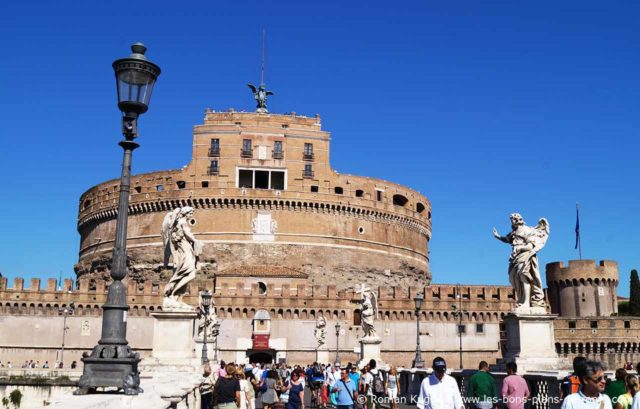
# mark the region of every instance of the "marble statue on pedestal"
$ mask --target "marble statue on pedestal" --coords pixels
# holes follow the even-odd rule
[[[202,253],[202,242],[196,239],[189,226],[189,220],[193,217],[194,209],[189,206],[175,209],[165,216],[162,226],[162,236],[165,250],[164,259],[164,266],[168,265],[169,257],[173,258],[173,274],[169,282],[165,287],[164,291],[163,310],[168,311],[193,311],[192,307],[182,301],[188,283],[195,278],[197,269],[197,257]]]
[[[527,226],[519,213],[511,213],[510,218],[513,230],[505,236],[501,236],[494,227],[493,234],[496,239],[511,245],[512,249],[509,261],[509,280],[514,289],[517,305],[514,313],[546,314],[546,307],[540,274],[537,253],[545,246],[550,230],[548,221],[544,218],[539,219],[538,225],[534,227]]]
[[[364,334],[363,339],[378,339],[374,325],[376,319],[378,314],[378,306],[376,294],[364,285],[363,283],[360,288],[355,291],[361,295],[361,299],[359,302],[361,305],[361,324]]]
[[[321,348],[326,342],[326,321],[323,316],[319,316],[316,321],[314,334],[318,344],[317,349]]]

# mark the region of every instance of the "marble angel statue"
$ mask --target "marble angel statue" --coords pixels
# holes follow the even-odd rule
[[[196,239],[189,226],[189,220],[193,215],[194,211],[193,207],[183,207],[172,210],[165,217],[162,226],[162,236],[165,250],[164,259],[164,266],[168,266],[169,256],[173,261],[173,275],[165,287],[163,306],[164,310],[194,310],[191,306],[183,302],[182,298],[187,288],[187,284],[195,278],[197,269],[197,257],[202,253],[202,242]]]
[[[314,334],[317,341],[317,348],[319,348],[325,344],[326,342],[326,321],[324,317],[323,316],[319,316],[316,321],[315,326]]]
[[[510,218],[513,230],[505,236],[501,236],[494,227],[493,234],[496,239],[511,245],[512,249],[509,260],[509,280],[514,289],[517,303],[516,310],[525,311],[534,308],[540,313],[546,313],[545,304],[537,254],[545,245],[549,235],[550,229],[548,221],[544,218],[539,219],[538,225],[534,227],[526,225],[521,215],[517,213],[511,213]]]
[[[363,284],[355,292],[361,294],[361,299],[359,302],[361,305],[361,324],[364,334],[364,338],[377,338],[376,332],[374,324],[378,314],[378,303],[376,294]]]

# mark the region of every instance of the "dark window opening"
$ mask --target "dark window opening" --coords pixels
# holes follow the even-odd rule
[[[163,190],[163,185],[158,185],[157,184],[156,189],[158,192],[162,192]]]
[[[83,206],[84,209],[88,208],[91,204],[91,200],[88,200],[88,199],[84,201]]]
[[[353,325],[356,326],[360,326],[361,324],[361,312],[359,309],[355,309],[353,315]]]
[[[478,324],[476,324],[476,333],[480,333],[478,334],[484,333],[484,324],[480,323]]]
[[[186,182],[184,181],[178,181],[176,182],[178,189],[184,189],[186,186]]]
[[[311,192],[318,192],[319,190],[318,186],[316,185],[312,185],[310,188]]]
[[[280,172],[272,171],[271,174],[271,189],[282,190],[284,190],[285,186],[285,172]]]
[[[626,329],[630,329],[631,327],[630,321],[624,321],[624,328]]]
[[[466,334],[466,326],[465,324],[462,324],[458,325],[458,334]]]
[[[590,328],[595,329],[599,328],[598,327],[598,321],[590,321]]]
[[[211,139],[211,142],[209,152],[209,156],[219,156],[220,152],[220,140],[216,138],[217,139]]]
[[[274,144],[273,151],[272,155],[274,159],[281,159],[283,158],[282,141],[275,141]]]
[[[356,197],[363,197],[364,193],[364,191],[359,189],[355,192]]]
[[[138,186],[134,187],[134,188],[136,192],[137,193],[141,193],[142,188],[141,186]]]
[[[207,181],[203,181],[202,180],[201,185],[204,188],[208,188],[209,186],[209,182]]]
[[[255,171],[255,188],[260,189],[268,189],[269,187],[269,172],[267,171]]]
[[[380,190],[376,190],[376,200],[378,201],[382,201],[382,195],[383,191]]]
[[[267,285],[263,282],[258,282],[259,292],[260,295],[265,295],[267,291]]]
[[[416,211],[421,214],[425,209],[425,206],[421,203],[417,203],[416,206]]]
[[[343,188],[341,187],[335,187],[334,189],[334,193],[337,194],[342,195],[343,193]]]
[[[208,174],[211,175],[217,175],[219,172],[219,165],[218,160],[211,160]]]
[[[404,196],[399,194],[395,194],[394,196],[393,194],[393,204],[399,206],[404,206],[408,203],[408,199]]]
[[[243,139],[242,149],[241,154],[242,157],[252,157],[252,144],[251,146],[252,141],[249,139]]]
[[[240,170],[239,173],[239,182],[238,186],[241,188],[253,188],[253,172],[250,170]]]
[[[303,172],[303,177],[306,178],[313,178],[314,175],[312,165],[310,164],[305,164],[305,166]]]
[[[576,327],[576,321],[569,321],[568,324],[568,328],[571,329],[575,329]]]
[[[305,143],[304,145],[304,149],[303,158],[308,160],[313,159],[314,156],[313,151],[313,145],[310,143]]]

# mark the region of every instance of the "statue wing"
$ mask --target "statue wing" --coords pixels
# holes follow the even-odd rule
[[[378,301],[376,293],[374,291],[370,291],[371,297],[371,302],[374,314],[373,316],[374,320],[377,320],[378,318]]]
[[[266,94],[267,96],[272,95],[276,95],[271,91],[266,91]]]
[[[545,245],[550,233],[550,227],[548,221],[544,218],[540,218],[536,227],[534,227],[535,232],[535,236],[533,238],[532,242],[534,245],[534,251],[538,251],[542,249]]]
[[[254,94],[258,91],[257,90],[255,86],[251,84],[247,84],[250,89],[251,89]]]
[[[167,267],[169,259],[171,255],[171,230],[178,213],[181,210],[178,208],[166,214],[163,220],[161,232],[162,237],[163,241],[164,257],[163,262],[164,267]]]

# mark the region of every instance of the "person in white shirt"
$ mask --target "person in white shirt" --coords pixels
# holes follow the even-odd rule
[[[433,373],[423,380],[421,385],[417,403],[418,409],[464,409],[464,404],[456,380],[452,377],[446,374],[446,363],[444,359],[440,357],[435,357],[432,364]]]
[[[577,375],[580,380],[581,386],[579,392],[571,394],[565,397],[562,404],[562,409],[612,409],[612,404],[610,399],[604,392],[606,384],[606,378],[604,374],[604,367],[603,362],[587,360],[578,369]],[[631,408],[637,402],[636,401],[635,397]],[[636,407],[640,409],[640,404]]]

